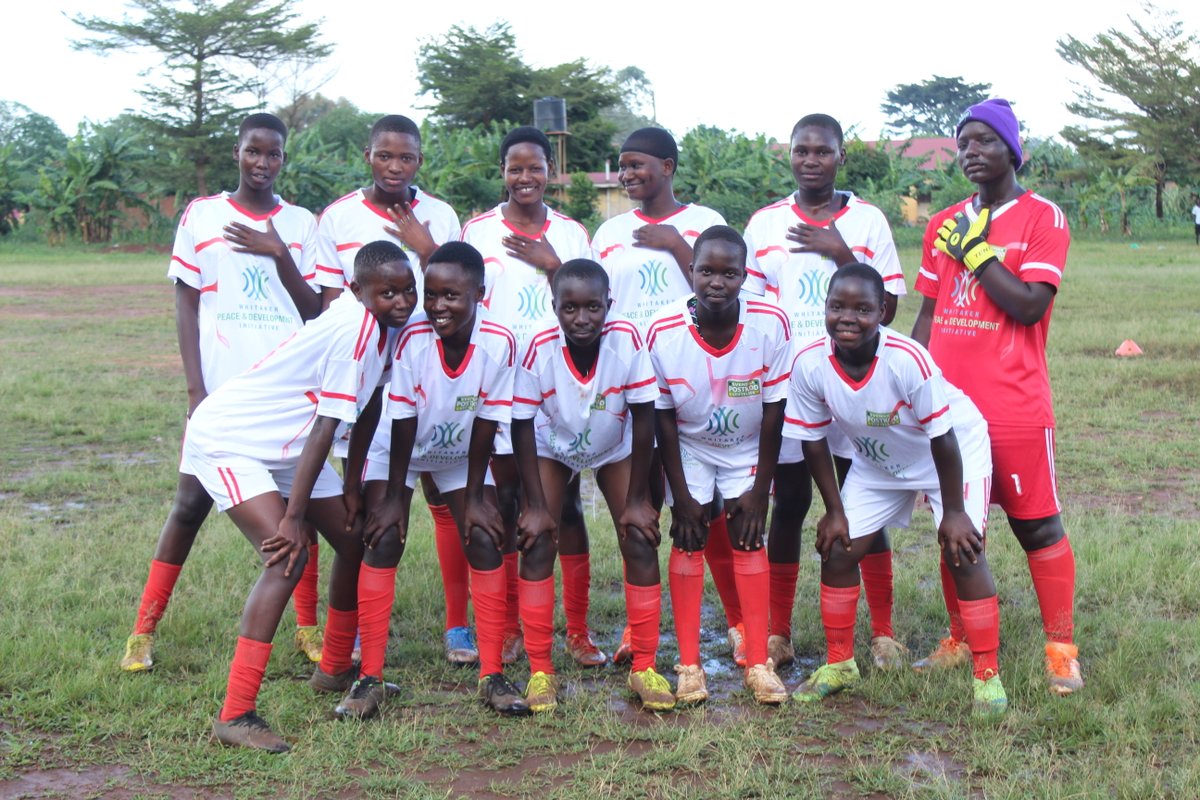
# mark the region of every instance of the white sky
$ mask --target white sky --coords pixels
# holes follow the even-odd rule
[[[1111,27],[1128,28],[1126,14],[1141,12],[1131,4],[1041,0],[954,4],[860,0],[856,2],[768,3],[752,0],[709,7],[680,3],[665,8],[622,4],[634,10],[596,19],[585,11],[605,4],[545,3],[500,4],[475,0],[418,3],[419,11],[377,0],[297,1],[305,19],[323,18],[323,37],[336,48],[327,63],[337,75],[319,91],[332,98],[343,96],[365,110],[424,117],[417,94],[415,59],[420,40],[439,35],[455,23],[483,28],[501,18],[497,9],[502,7],[527,63],[543,67],[582,57],[615,70],[632,64],[642,68],[655,86],[659,122],[679,135],[702,123],[785,139],[798,116],[818,111],[834,115],[847,127],[857,124],[863,138],[874,139],[886,121],[878,108],[889,88],[940,74],[993,84],[993,93],[1011,99],[1030,136],[1049,136],[1075,121],[1063,106],[1075,96],[1072,82],[1087,79],[1055,53],[1055,41],[1068,33],[1085,40]],[[125,53],[105,57],[71,50],[68,42],[84,33],[69,18],[79,12],[118,19],[127,9],[119,0],[51,1],[11,8],[0,42],[0,99],[18,101],[54,119],[69,134],[81,120],[102,121],[141,104],[139,71],[157,63],[149,54]],[[1200,31],[1200,4],[1176,9],[1187,30]],[[1175,0],[1160,0],[1169,9]]]

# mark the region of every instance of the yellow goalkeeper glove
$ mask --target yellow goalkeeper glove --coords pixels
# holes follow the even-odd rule
[[[935,243],[935,247],[960,262],[973,273],[997,257],[986,239],[990,224],[990,209],[983,208],[973,223],[964,211],[946,220],[939,229]]]

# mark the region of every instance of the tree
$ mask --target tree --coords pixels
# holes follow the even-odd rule
[[[32,160],[38,163],[60,154],[67,144],[68,138],[53,120],[46,116],[33,111],[22,104],[10,101],[0,101],[0,141],[11,145],[10,157],[19,160]]]
[[[190,165],[196,191],[207,195],[209,167],[232,151],[232,133],[239,117],[247,110],[245,103],[259,98],[265,77],[253,66],[294,59],[308,62],[328,55],[332,48],[318,41],[317,23],[298,24],[293,0],[233,0],[220,4],[214,0],[130,0],[129,5],[139,13],[137,18],[124,17],[119,21],[77,14],[73,21],[96,37],[73,41],[73,48],[105,54],[129,48],[156,50],[162,57],[161,67],[142,73],[155,81],[139,91],[148,109],[142,117],[149,127],[181,152],[181,162]]]
[[[974,84],[965,82],[959,77],[946,77],[934,75],[932,79],[910,84],[901,84],[886,93],[886,101],[879,107],[889,118],[888,128],[898,133],[916,136],[951,136],[958,119],[968,106],[986,100],[992,84],[986,83]]]
[[[760,135],[752,139],[736,131],[725,131],[711,126],[698,126],[687,133],[681,142],[679,164],[674,183],[676,194],[681,200],[697,202],[715,209],[733,226],[742,228],[756,210],[786,194],[793,185],[786,149]]]
[[[1112,162],[1113,184],[1127,188],[1138,174],[1148,173],[1155,190],[1155,216],[1163,218],[1163,192],[1168,180],[1182,180],[1196,173],[1200,163],[1195,144],[1200,136],[1200,67],[1196,66],[1200,44],[1194,34],[1186,34],[1175,14],[1145,5],[1146,21],[1128,17],[1132,32],[1111,29],[1086,43],[1068,35],[1058,41],[1058,54],[1066,61],[1085,70],[1099,85],[1101,96],[1088,87],[1079,87],[1076,102],[1066,104],[1070,112],[1103,123],[1097,131],[1071,126],[1061,132],[1085,157],[1100,156]]]

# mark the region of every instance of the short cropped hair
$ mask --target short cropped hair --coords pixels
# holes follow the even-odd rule
[[[536,127],[528,126],[521,126],[512,130],[503,138],[500,148],[500,159],[502,166],[506,159],[509,149],[515,145],[522,143],[531,143],[541,147],[548,162],[553,160],[553,148],[549,139],[545,133]]]
[[[826,129],[834,134],[840,147],[844,144],[844,134],[840,123],[830,115],[819,113],[805,115],[793,127],[790,138],[794,138],[801,129],[808,127],[814,127]]]
[[[694,259],[698,257],[702,245],[712,241],[724,241],[732,244],[740,250],[743,269],[748,259],[748,249],[744,239],[735,229],[726,225],[715,225],[708,228],[699,235],[693,246]]]
[[[360,284],[376,277],[385,263],[400,262],[411,268],[408,257],[404,250],[393,242],[385,240],[378,240],[366,244],[358,250],[354,260],[354,280]]]
[[[855,261],[841,265],[830,278],[827,291],[831,294],[836,282],[847,279],[859,279],[870,285],[877,301],[882,308],[885,301],[885,288],[882,277],[879,272],[872,267],[861,262]]]
[[[386,115],[375,122],[371,128],[369,142],[373,144],[376,137],[383,133],[407,134],[413,136],[420,144],[420,130],[416,123],[408,117],[401,115]]]
[[[479,251],[470,244],[459,241],[449,241],[437,248],[429,258],[428,265],[439,263],[450,264],[457,264],[480,286],[484,285],[485,279],[485,268],[483,258]]]
[[[239,143],[251,129],[267,129],[277,131],[286,142],[288,130],[284,122],[278,117],[272,114],[263,112],[251,114],[244,118],[239,127],[238,136]]]
[[[590,259],[578,258],[567,261],[555,272],[552,282],[552,290],[556,295],[560,282],[568,280],[594,281],[600,285],[606,293],[610,290],[610,283],[607,271],[601,265]]]

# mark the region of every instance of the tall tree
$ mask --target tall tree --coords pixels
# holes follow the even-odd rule
[[[115,20],[77,14],[73,21],[95,36],[72,42],[75,48],[104,54],[129,48],[154,50],[163,57],[160,66],[142,73],[152,80],[139,92],[146,101],[145,122],[180,152],[182,164],[190,165],[197,192],[207,195],[209,170],[217,159],[228,160],[232,130],[239,117],[261,96],[265,76],[254,66],[293,59],[309,62],[327,56],[332,48],[319,41],[317,23],[299,23],[293,0],[230,0],[222,4],[213,0],[128,0],[137,15]]]
[[[19,160],[30,159],[37,164],[60,153],[67,146],[68,138],[53,120],[19,103],[10,101],[0,101],[0,141],[11,145],[10,157]]]
[[[888,128],[898,133],[920,136],[951,136],[958,118],[966,108],[987,98],[992,85],[988,83],[967,83],[960,77],[946,77],[935,75],[930,79],[918,83],[902,84],[887,92],[886,101],[879,107],[889,118]]]
[[[1066,105],[1071,113],[1103,123],[1099,129],[1090,130],[1074,126],[1062,130],[1063,137],[1077,146],[1085,157],[1098,156],[1109,162],[1114,175],[1148,174],[1155,188],[1155,215],[1163,218],[1163,191],[1168,180],[1186,178],[1200,169],[1200,155],[1195,151],[1200,132],[1200,45],[1195,34],[1186,33],[1174,12],[1161,11],[1148,4],[1144,8],[1145,19],[1128,18],[1132,31],[1110,29],[1087,43],[1069,35],[1058,41],[1058,54],[1066,61],[1085,70],[1099,86],[1100,94],[1085,86],[1078,89],[1076,101]]]

